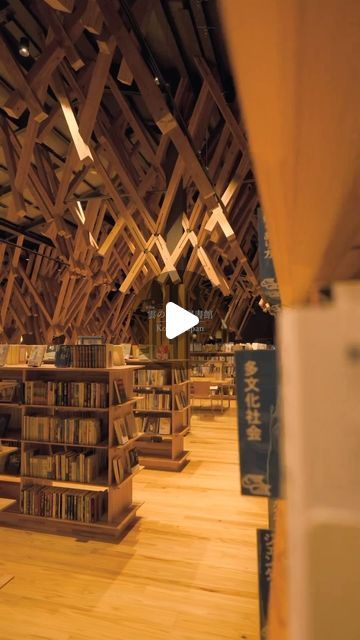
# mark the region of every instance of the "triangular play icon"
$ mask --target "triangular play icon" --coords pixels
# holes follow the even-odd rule
[[[191,313],[174,303],[170,302],[166,304],[166,336],[168,339],[172,339],[178,336],[197,325],[199,322],[199,318],[195,315]]]

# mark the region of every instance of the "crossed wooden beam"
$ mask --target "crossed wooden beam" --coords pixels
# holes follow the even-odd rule
[[[48,32],[38,44],[40,53],[27,74],[12,53],[4,36],[0,33],[0,54],[11,74],[13,88],[2,107],[10,118],[0,117],[0,138],[9,178],[8,218],[21,223],[36,211],[40,213],[39,231],[53,240],[53,249],[40,244],[38,256],[31,256],[24,265],[25,235],[20,234],[13,250],[1,248],[0,259],[10,257],[0,316],[3,331],[15,320],[23,333],[34,333],[39,341],[50,340],[53,334],[64,333],[72,340],[81,332],[100,330],[111,339],[127,337],[132,330],[131,318],[144,290],[152,279],[180,281],[178,266],[185,256],[187,272],[185,279],[189,287],[199,270],[219,293],[219,297],[233,295],[240,309],[259,293],[255,261],[248,258],[239,239],[253,223],[256,196],[239,217],[239,205],[245,178],[251,170],[244,133],[224,97],[217,81],[202,57],[195,60],[203,84],[195,101],[185,75],[181,78],[172,105],[163,87],[144,61],[136,34],[129,30],[117,3],[110,0],[43,0],[39,3],[40,17]],[[161,135],[157,141],[121,90],[112,68],[116,48],[122,55],[117,77],[130,85],[134,80]],[[186,194],[187,204],[179,214],[181,222],[176,242],[169,243],[170,222],[179,191]],[[66,130],[67,144],[65,156],[54,153],[48,142],[59,126]],[[94,35],[98,51],[84,52],[80,40],[85,29]],[[170,143],[178,153],[170,175],[166,180],[165,163]],[[197,152],[208,138],[211,151],[208,164]],[[27,108],[29,115],[25,131],[18,130],[13,120],[22,117]],[[191,116],[186,124],[182,119],[183,103],[193,101]],[[146,20],[142,1],[138,0],[133,11]],[[116,105],[117,115],[110,114],[107,102],[109,94]],[[213,119],[219,124],[213,132],[209,124]],[[93,191],[83,187],[94,182]]]

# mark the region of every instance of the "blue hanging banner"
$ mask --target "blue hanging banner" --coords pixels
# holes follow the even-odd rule
[[[279,497],[279,425],[277,407],[277,366],[275,349],[269,350],[248,350],[235,352],[237,396],[238,428],[239,438],[241,486],[241,492],[246,495],[251,495],[271,497]]]
[[[261,640],[266,640],[267,634],[268,610],[271,583],[273,559],[273,547],[274,535],[272,531],[268,529],[257,529],[258,570],[259,603],[260,631]]]
[[[257,207],[258,227],[258,242],[259,262],[260,286],[264,300],[270,304],[270,312],[274,315],[279,311],[281,304],[279,289],[272,257],[268,234],[265,219],[261,207]]]

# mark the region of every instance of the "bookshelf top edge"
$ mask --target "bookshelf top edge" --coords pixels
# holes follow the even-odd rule
[[[64,372],[79,371],[104,372],[108,373],[119,371],[124,371],[137,370],[143,368],[140,364],[129,364],[104,368],[90,367],[56,367],[55,365],[49,364],[42,365],[38,367],[33,367],[26,365],[16,364],[18,365],[5,365],[0,367],[0,371],[9,371],[13,370],[28,371],[34,372],[39,371]]]

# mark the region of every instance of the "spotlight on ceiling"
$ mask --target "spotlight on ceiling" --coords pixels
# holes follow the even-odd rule
[[[19,54],[23,57],[29,57],[30,55],[30,48],[29,50],[30,45],[29,40],[27,37],[24,36],[20,38],[19,45]]]

